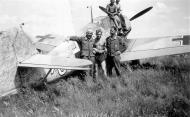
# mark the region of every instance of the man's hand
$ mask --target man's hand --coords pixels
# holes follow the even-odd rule
[[[119,51],[118,51],[114,54],[119,55],[122,53]]]
[[[107,52],[107,49],[105,47],[104,52]]]
[[[93,54],[96,54],[97,50],[96,48],[93,48],[93,52],[92,50]]]
[[[108,16],[111,18],[115,17],[114,16],[114,14],[112,13],[108,13]]]
[[[96,54],[96,51],[93,50],[93,52],[92,50],[93,54]]]

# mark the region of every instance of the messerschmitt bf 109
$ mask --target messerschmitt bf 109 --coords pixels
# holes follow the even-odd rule
[[[121,62],[123,62],[133,60],[155,57],[167,55],[172,55],[177,54],[186,53],[190,52],[190,36],[188,35],[181,35],[179,36],[173,36],[159,37],[149,38],[131,39],[127,39],[127,50],[121,54]],[[58,46],[61,42],[61,38],[58,37],[56,38],[51,35],[47,34],[49,35],[42,36],[38,36],[36,37],[41,39],[36,43],[36,48],[37,48],[44,53],[51,51]],[[106,30],[110,28],[112,24],[107,16],[105,18],[98,20],[97,23],[92,23],[88,25],[87,26],[84,30],[85,32],[88,28],[95,29],[103,28],[104,30],[104,38],[105,36]],[[130,17],[130,21],[132,21],[137,18],[141,16],[151,10],[154,7],[149,7],[134,15],[131,19]],[[68,43],[63,46],[60,46],[56,49],[54,49],[58,52],[54,55],[64,53],[57,50],[66,50],[59,47],[67,47],[65,46],[70,44],[67,42],[62,43]],[[58,69],[57,70],[60,76],[66,74],[68,70],[64,70]],[[106,12],[104,8],[100,6],[100,9]],[[77,52],[75,47],[79,47],[78,46],[74,46],[75,50],[75,52]],[[52,78],[53,73],[49,76]]]
[[[18,28],[14,28],[13,30],[1,32],[0,35],[0,63],[2,67],[0,69],[0,96],[4,96],[11,93],[14,93],[18,87],[19,87],[23,80],[32,79],[41,77],[50,80],[61,77],[67,74],[72,70],[88,70],[91,63],[90,61],[81,59],[76,59],[74,55],[76,53],[79,51],[78,45],[72,41],[64,41],[64,37],[50,34],[46,33],[47,35],[43,36],[39,35],[34,36],[40,40],[35,44],[30,40],[30,36],[26,35],[25,30]],[[128,48],[125,52],[121,54],[121,62],[132,60],[161,56],[168,55],[178,54],[190,52],[190,35],[184,35],[182,36],[173,36],[153,38],[135,39],[127,39],[128,44]],[[102,27],[103,29],[108,30],[111,26],[109,23],[108,17],[100,20],[96,23],[90,24],[98,28]],[[138,17],[137,14],[134,19]],[[38,50],[40,53],[39,55]]]

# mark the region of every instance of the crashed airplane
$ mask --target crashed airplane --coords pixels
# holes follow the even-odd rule
[[[16,93],[18,88],[26,81],[30,82],[31,79],[35,79],[44,78],[50,81],[55,79],[66,75],[73,70],[89,70],[89,66],[93,63],[87,60],[79,59],[75,58],[75,53],[79,52],[79,48],[76,42],[64,40],[66,36],[74,35],[73,29],[67,29],[67,25],[72,26],[71,19],[71,15],[68,10],[70,8],[66,7],[64,11],[67,16],[63,17],[58,17],[61,19],[60,22],[55,22],[51,25],[47,25],[42,23],[37,22],[29,23],[24,26],[23,27],[23,23],[20,27],[10,29],[10,30],[1,31],[0,36],[0,63],[2,67],[0,69],[0,97],[3,96]],[[127,39],[128,47],[126,51],[121,54],[121,62],[146,58],[153,57],[186,53],[190,52],[190,35],[180,35],[178,36],[171,36],[163,37],[147,38],[131,39]],[[101,18],[90,24],[82,30],[89,28],[97,29],[101,27],[104,31],[104,37],[108,35],[109,30],[110,26],[109,17],[101,17]],[[55,32],[56,33],[57,29],[51,30],[55,24],[57,27],[61,21],[66,23],[61,26],[63,29],[59,29],[58,32],[65,36],[56,35],[51,34]],[[46,12],[45,9],[39,12]],[[61,31],[67,31],[62,33]],[[67,7],[68,3],[65,4]],[[63,27],[66,27],[65,30]],[[62,8],[60,5],[60,9]],[[62,14],[62,12],[58,12]]]

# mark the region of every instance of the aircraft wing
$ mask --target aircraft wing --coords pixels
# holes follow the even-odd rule
[[[125,52],[121,54],[121,62],[132,60],[141,59],[152,57],[155,57],[168,55],[172,55],[185,53],[189,53],[190,51],[190,35],[184,35],[182,36],[175,36],[161,37],[153,38],[135,39],[131,39],[127,40],[128,47],[126,52],[125,50]]]
[[[36,55],[35,55],[28,59],[21,62],[19,62],[18,66],[21,67],[29,67],[46,68],[61,69],[78,70],[89,70],[89,65],[93,64],[92,63],[91,61],[82,59],[70,58],[69,58],[58,56],[42,55],[38,54]]]
[[[44,37],[42,38],[37,42],[35,43],[35,47],[40,50],[44,51],[49,52],[54,49],[54,48],[58,46],[62,43],[65,42],[65,37],[64,36],[56,35],[52,35],[48,34],[50,35],[40,36],[40,37]],[[35,36],[38,38],[39,36]]]

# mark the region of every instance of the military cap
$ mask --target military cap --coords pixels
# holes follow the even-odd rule
[[[93,35],[93,33],[92,29],[88,29],[86,32],[86,35]]]

